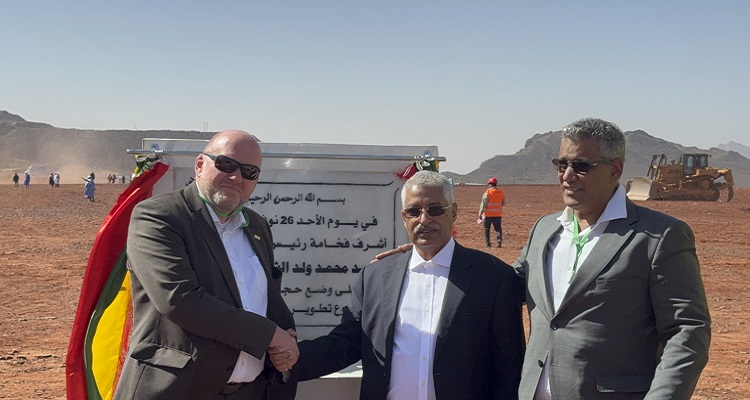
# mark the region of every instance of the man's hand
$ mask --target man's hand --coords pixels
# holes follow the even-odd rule
[[[408,243],[406,244],[402,244],[393,249],[377,254],[373,260],[369,263],[373,263],[393,254],[402,253],[408,251],[413,248],[413,244]]]
[[[296,339],[297,335],[295,331],[292,329],[285,331],[278,327],[277,327],[268,348],[268,353],[271,361],[275,368],[282,372],[290,370],[297,360],[299,356],[299,351]]]

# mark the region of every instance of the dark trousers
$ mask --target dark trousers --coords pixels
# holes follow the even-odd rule
[[[484,226],[484,231],[485,241],[488,246],[491,245],[490,238],[490,227],[493,227],[496,232],[496,236],[497,240],[502,240],[502,227],[501,225],[502,217],[485,217],[484,222],[483,220]]]

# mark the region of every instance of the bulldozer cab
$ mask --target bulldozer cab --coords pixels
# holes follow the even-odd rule
[[[708,159],[710,156],[710,154],[683,154],[681,162],[683,166],[683,175],[689,176],[695,174],[697,169],[704,169],[708,168]]]

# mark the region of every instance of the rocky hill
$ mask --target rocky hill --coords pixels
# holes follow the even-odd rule
[[[744,145],[733,141],[729,141],[731,142],[721,144],[717,147],[720,149],[730,151],[735,151],[739,153],[745,157],[750,158],[750,147]]]
[[[140,149],[143,138],[168,138],[209,139],[214,132],[155,130],[146,131],[120,130],[89,130],[57,128],[45,123],[30,122],[17,115],[0,110],[0,172],[0,177],[3,183],[8,183],[13,172],[31,171],[33,183],[36,179],[46,179],[50,172],[60,172],[62,183],[80,182],[79,176],[85,176],[91,171],[96,171],[102,178],[111,172],[121,175],[129,175],[135,165],[134,156],[126,154],[126,149]]]
[[[58,128],[45,123],[27,121],[20,116],[0,110],[0,182],[8,183],[13,172],[31,171],[33,179],[46,179],[50,172],[60,172],[63,183],[77,182],[91,171],[95,171],[102,177],[111,172],[128,175],[134,167],[133,156],[126,153],[126,149],[140,149],[143,138],[164,138],[209,139],[215,132],[159,130],[144,131],[122,130],[86,130]],[[557,182],[557,176],[552,167],[550,160],[558,156],[561,131],[536,134],[527,140],[524,147],[513,155],[499,155],[482,162],[478,169],[464,175],[446,172],[448,176],[465,183],[485,183],[490,176],[496,176],[503,184],[551,184]],[[732,169],[736,185],[742,187],[750,187],[750,160],[737,152],[713,148],[707,150],[683,146],[654,137],[643,131],[629,131],[625,133],[627,143],[626,166],[622,181],[646,174],[653,153],[665,153],[669,159],[678,159],[680,154],[687,152],[712,154],[711,166]]]
[[[485,183],[489,177],[496,176],[502,184],[550,184],[557,183],[557,175],[552,166],[551,160],[557,157],[561,140],[561,131],[549,131],[551,132],[537,134],[526,141],[524,148],[512,155],[498,155],[485,161],[475,170],[463,175],[446,172],[447,175],[464,183]],[[750,187],[750,160],[737,152],[713,148],[707,150],[694,147],[686,147],[652,136],[641,130],[625,132],[626,142],[626,159],[624,172],[621,181],[623,183],[635,176],[645,176],[653,154],[663,153],[667,155],[668,160],[678,160],[681,153],[707,153],[711,155],[710,165],[717,168],[731,168],[736,187]]]

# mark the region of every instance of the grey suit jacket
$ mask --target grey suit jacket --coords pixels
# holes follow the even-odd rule
[[[521,313],[522,288],[509,266],[491,255],[456,245],[449,274],[434,352],[433,373],[436,397],[443,400],[480,399],[516,399],[525,342]],[[291,371],[294,379],[306,380],[337,371],[362,359],[363,371],[360,399],[386,399],[389,386],[396,317],[400,295],[411,252],[391,256],[364,268],[352,288],[351,302],[344,309],[341,323],[328,335],[309,341],[300,342],[300,359]]]
[[[294,321],[280,294],[281,271],[273,267],[272,237],[266,221],[258,214],[247,208],[251,223],[244,230],[266,272],[269,283],[267,317],[242,310],[240,296],[227,254],[206,206],[199,197],[194,183],[182,190],[150,198],[138,204],[132,214],[127,243],[128,267],[131,273],[134,314],[129,350],[115,395],[115,399],[208,399],[216,397],[230,377],[241,350],[259,358],[264,355],[277,325],[285,329],[294,327]],[[273,398],[294,399],[294,388],[287,385]],[[272,377],[271,368],[262,375]]]
[[[560,213],[543,216],[532,228],[529,239],[514,267],[527,284],[527,302],[531,323],[531,333],[526,354],[519,397],[525,400],[532,400],[545,361],[550,366],[550,389],[555,400],[617,399],[690,399],[703,367],[707,364],[710,336],[710,318],[691,229],[684,223],[667,215],[638,206],[627,200],[627,218],[611,221],[593,250],[579,268],[558,310],[553,311],[552,301],[545,278],[545,260],[549,240],[563,228],[556,219]]]

